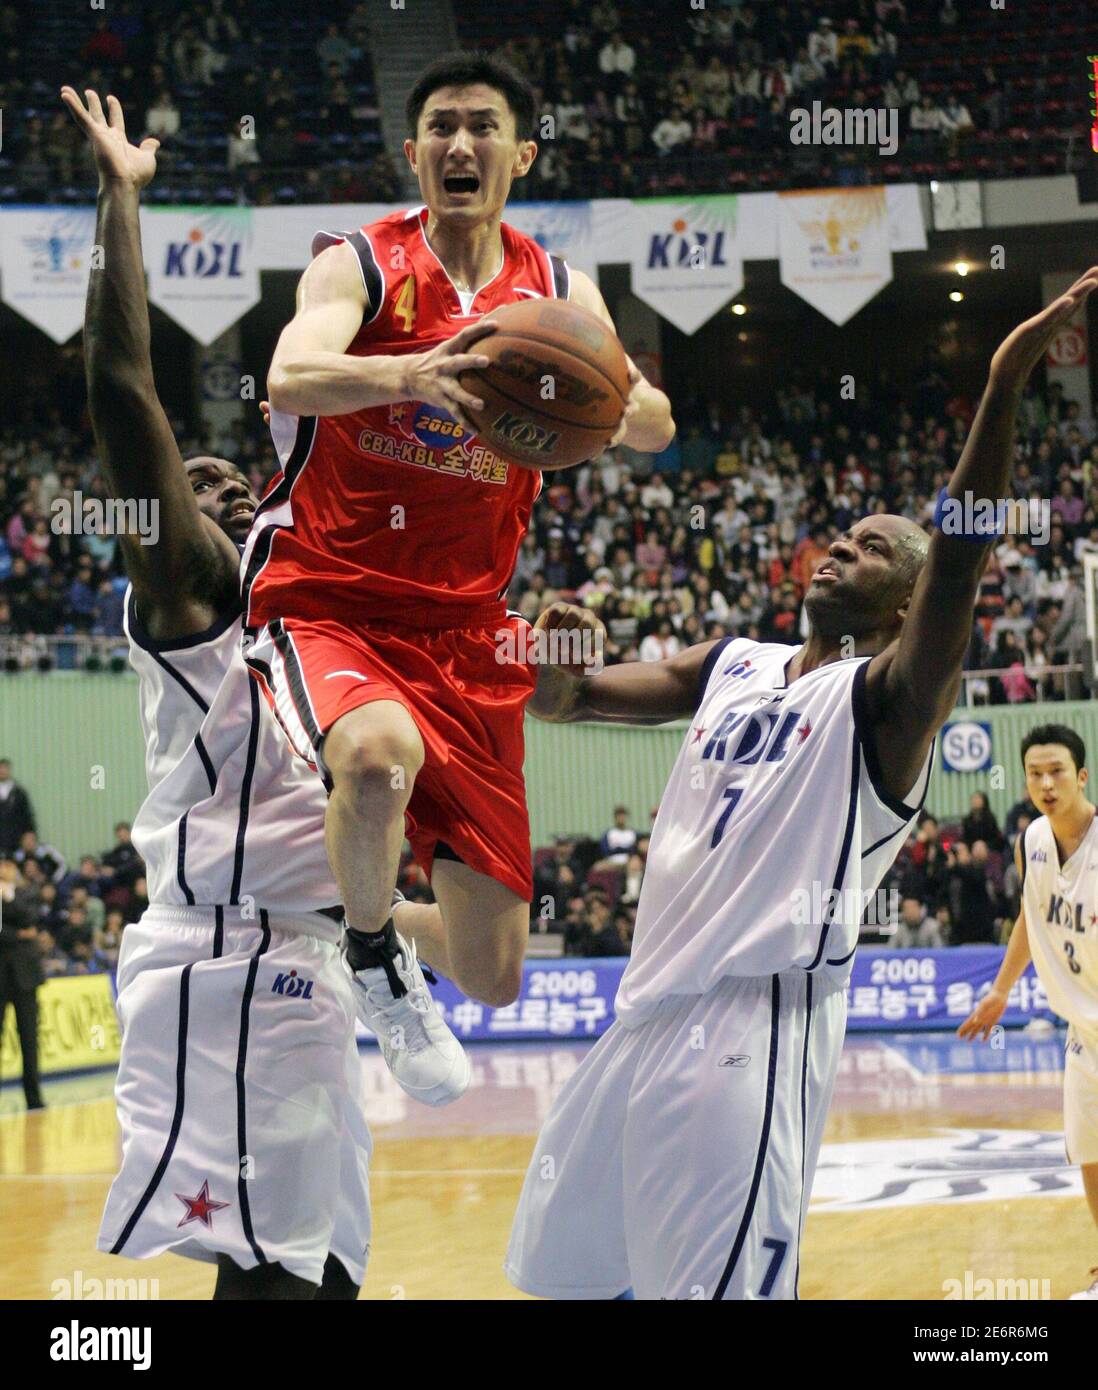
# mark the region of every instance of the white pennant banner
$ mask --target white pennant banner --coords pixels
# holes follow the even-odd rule
[[[737,240],[738,197],[730,196],[655,199],[632,202],[626,230],[631,243],[632,293],[687,335],[693,334],[744,287],[743,262]]]
[[[883,186],[825,191],[779,193],[779,256],[781,282],[840,327],[894,278],[886,191]]]
[[[250,207],[147,209],[140,214],[144,259],[148,275],[148,298],[203,345],[209,345],[260,300],[260,286],[253,234],[253,212]]]
[[[82,327],[96,220],[96,208],[37,207],[8,209],[0,211],[0,295],[5,303],[61,345]]]

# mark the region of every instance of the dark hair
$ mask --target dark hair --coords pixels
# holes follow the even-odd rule
[[[1026,752],[1035,745],[1060,745],[1066,748],[1071,755],[1077,772],[1086,767],[1086,752],[1083,740],[1075,731],[1064,725],[1050,723],[1037,726],[1026,735],[1021,744],[1021,757],[1024,769]]]
[[[510,64],[483,51],[459,51],[441,56],[429,65],[419,77],[408,96],[405,109],[409,137],[415,140],[418,130],[418,122],[429,97],[439,89],[450,86],[469,86],[480,82],[502,93],[514,118],[517,139],[523,141],[531,139],[535,112],[534,90],[528,80]]]

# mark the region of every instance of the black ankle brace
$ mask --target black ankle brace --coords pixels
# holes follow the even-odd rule
[[[395,963],[400,953],[394,922],[390,915],[381,931],[365,932],[349,927],[345,927],[347,959],[354,973],[379,966],[383,968],[394,998],[401,998],[407,993],[407,989],[397,972]]]

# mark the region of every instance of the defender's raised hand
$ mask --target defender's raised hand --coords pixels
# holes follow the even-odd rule
[[[1021,389],[1058,331],[1072,316],[1078,308],[1098,286],[1098,266],[1093,266],[1086,272],[1064,293],[1035,315],[1018,326],[1002,343],[992,358],[990,377],[992,382]]]
[[[99,173],[101,186],[108,182],[126,183],[137,189],[144,187],[154,176],[156,167],[155,153],[161,143],[153,137],[146,137],[138,147],[127,140],[123,112],[117,97],[108,94],[106,115],[96,91],[86,89],[87,107],[72,87],[64,85],[61,89],[61,98],[90,141]]]

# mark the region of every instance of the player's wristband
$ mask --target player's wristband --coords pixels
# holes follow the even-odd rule
[[[951,537],[979,544],[988,544],[1005,534],[1005,526],[994,514],[989,517],[985,515],[985,506],[993,505],[993,513],[998,512],[998,504],[976,503],[971,516],[964,516],[969,503],[949,497],[948,486],[943,486],[938,495],[934,516],[934,526]],[[971,523],[972,529],[966,529],[966,523]]]

